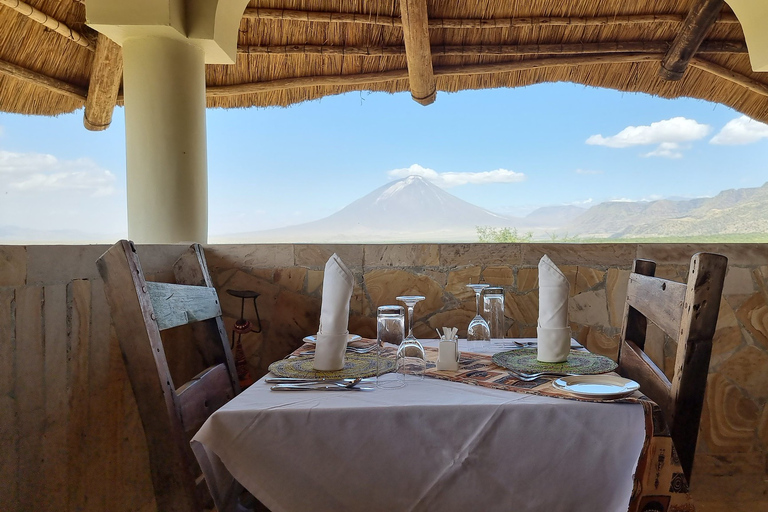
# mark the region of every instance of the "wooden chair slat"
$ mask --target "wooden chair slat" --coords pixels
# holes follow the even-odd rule
[[[122,239],[97,260],[114,325],[138,407],[148,447],[151,474],[158,510],[164,512],[200,512],[211,497],[199,494],[202,489],[195,477],[200,474],[189,444],[189,439],[211,413],[237,394],[240,390],[230,346],[222,321],[219,300],[210,278],[201,245],[195,244],[175,264],[175,271],[181,278],[178,284],[146,282],[136,250],[131,242]],[[195,346],[210,367],[177,389],[171,377],[162,341],[160,330],[192,322]]]
[[[685,284],[640,274],[632,273],[629,279],[627,294],[627,303],[659,327],[671,337],[676,338],[679,334],[680,324],[682,316],[682,308],[687,288]]]
[[[634,380],[640,384],[642,392],[652,400],[658,404],[666,418],[671,411],[670,389],[671,383],[666,376],[640,348],[630,340],[624,340],[622,350],[622,359],[619,371],[622,376]]]
[[[176,393],[167,363],[157,323],[152,318],[152,303],[147,292],[147,285],[139,260],[132,243],[123,240],[110,248],[96,263],[104,282],[104,287],[113,322],[142,421],[150,460],[150,467],[158,509],[171,512],[187,512],[201,509],[194,487],[194,477],[186,456],[187,451],[186,442],[180,419],[176,412]]]
[[[234,397],[234,394],[226,365],[220,364],[205,370],[178,389],[177,393],[180,405],[182,424],[185,431],[189,434],[195,434],[210,415]]]
[[[690,482],[712,346],[728,259],[718,254],[700,253],[692,257],[686,285],[654,277],[655,264],[647,260],[636,260],[629,282],[619,355],[619,372],[641,384],[642,391],[659,405],[669,426],[672,438],[684,472]],[[672,383],[643,351],[648,321],[652,321],[677,341],[677,352]]]
[[[213,366],[219,361],[225,361],[235,393],[239,394],[241,390],[234,359],[232,352],[226,344],[228,340],[227,333],[222,317],[218,316],[206,321],[192,324],[192,335],[197,351],[201,355],[206,366]],[[173,270],[177,284],[213,287],[213,282],[210,276],[204,252],[200,244],[195,244],[180,256],[174,264]],[[223,339],[224,343],[210,343],[210,340]]]
[[[710,361],[712,346],[720,305],[723,285],[727,268],[727,258],[715,254],[701,253],[694,256],[691,262],[688,279],[689,284],[684,301],[680,333],[678,339],[675,367],[670,393],[673,406],[671,424],[672,437],[676,440],[682,468],[688,476],[692,471],[694,456]]]
[[[216,289],[203,286],[194,286],[154,282],[146,282],[158,326],[161,331],[167,329],[213,318],[222,314]]]

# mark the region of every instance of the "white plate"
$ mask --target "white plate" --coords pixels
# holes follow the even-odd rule
[[[363,338],[359,335],[353,334],[348,334],[348,338],[347,343],[358,341],[362,339]],[[317,340],[316,335],[310,335],[305,337],[304,336],[303,341],[306,343],[316,343]]]
[[[570,376],[557,379],[553,382],[553,386],[557,388],[571,393],[580,396],[592,398],[619,398],[630,394],[639,389],[639,384],[635,381],[612,375],[585,375],[583,376]]]

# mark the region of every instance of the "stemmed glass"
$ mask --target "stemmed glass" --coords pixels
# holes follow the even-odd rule
[[[419,379],[423,379],[426,369],[426,356],[424,348],[420,342],[413,334],[413,313],[415,304],[425,299],[425,296],[410,295],[406,296],[399,296],[395,299],[404,303],[408,310],[408,334],[399,347],[397,351],[397,367],[396,371],[405,378],[405,375],[412,375]]]
[[[490,343],[490,328],[487,322],[480,314],[480,295],[483,289],[489,287],[489,284],[469,284],[466,286],[474,290],[476,297],[476,315],[471,321],[468,326],[467,335],[468,342],[478,342],[469,344],[475,345],[479,348],[483,347],[488,343]]]

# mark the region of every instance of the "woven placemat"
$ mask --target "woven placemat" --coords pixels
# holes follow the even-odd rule
[[[314,355],[292,357],[276,361],[269,366],[269,371],[279,377],[314,378],[339,379],[346,378],[363,378],[375,376],[377,371],[376,354],[364,354],[346,353],[345,358],[345,364],[343,369],[334,371],[321,371],[313,369]],[[395,365],[395,359],[382,359],[383,374],[394,371]]]
[[[618,365],[608,357],[583,351],[571,350],[566,361],[561,363],[549,363],[537,361],[537,348],[522,348],[494,354],[492,359],[495,364],[511,370],[527,373],[532,373],[546,371],[552,371],[582,375],[592,375],[610,372],[616,369]]]

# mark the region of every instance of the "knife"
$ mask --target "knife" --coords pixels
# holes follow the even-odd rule
[[[280,377],[276,377],[274,378],[266,378],[264,382],[271,384],[303,384],[314,383],[351,382],[356,379],[350,378],[331,379],[315,378],[302,378]],[[369,382],[373,381],[373,378],[363,378],[360,382]]]
[[[314,390],[325,391],[373,391],[375,387],[361,387],[357,386],[349,388],[349,387],[340,386],[333,384],[325,384],[319,383],[319,385],[306,385],[299,383],[297,384],[278,384],[269,388],[274,391],[310,391]]]

